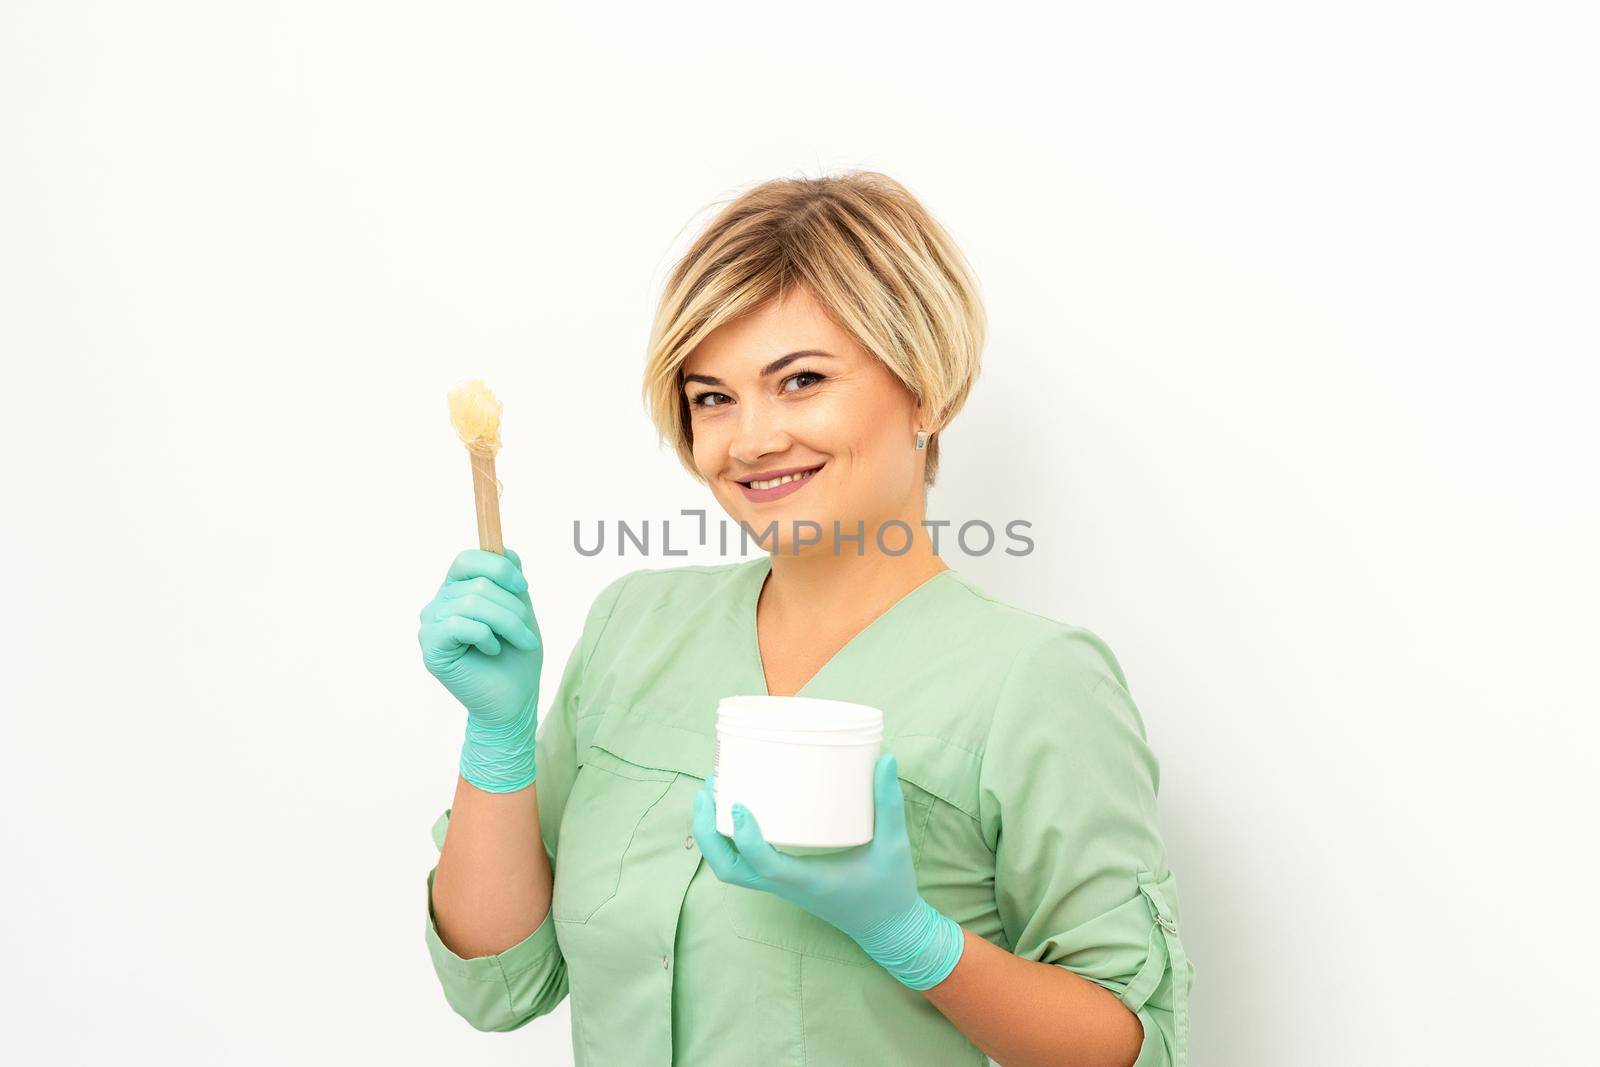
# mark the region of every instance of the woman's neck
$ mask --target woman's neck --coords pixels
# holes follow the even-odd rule
[[[866,550],[858,556],[852,544],[835,555],[827,545],[813,546],[812,552],[796,555],[780,552],[772,554],[770,572],[764,583],[756,609],[762,627],[783,632],[809,628],[840,629],[853,634],[935,574],[950,568],[934,551],[925,528],[918,523],[911,526],[919,535],[910,549],[895,557],[876,551],[869,536]]]

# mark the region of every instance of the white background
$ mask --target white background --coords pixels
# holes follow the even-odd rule
[[[947,439],[933,517],[1031,520],[1035,555],[945,558],[999,598],[1097,631],[1119,655],[1162,765],[1162,817],[1192,956],[1195,1065],[1592,1063],[1596,991],[1595,731],[1597,207],[1595,23],[1577,4],[1077,5],[1046,20],[1030,5],[728,4],[569,11],[526,4],[9,2],[0,8],[0,471],[4,511],[0,1056],[17,1063],[570,1063],[567,1007],[513,1035],[474,1032],[445,1005],[422,944],[429,825],[451,799],[463,714],[420,664],[415,618],[456,552],[475,543],[469,469],[445,417],[448,386],[482,376],[505,401],[504,524],[528,565],[547,646],[546,701],[594,593],[616,574],[681,560],[577,556],[571,520],[656,519],[715,503],[656,442],[638,398],[645,332],[665,272],[718,202],[765,178],[867,166],[898,177],[948,226],[977,268],[994,325],[981,381]]]

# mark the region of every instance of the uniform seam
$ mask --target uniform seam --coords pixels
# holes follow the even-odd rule
[[[559,951],[559,944],[553,939],[547,947],[521,966],[507,968],[503,958],[497,958],[503,974],[508,980],[513,977],[519,976],[541,967],[549,957]],[[548,907],[547,916],[553,923],[553,916],[549,916]],[[541,927],[545,923],[541,920]],[[533,931],[537,933],[538,927]]]
[[[611,605],[606,609],[606,613],[599,630],[595,634],[593,640],[581,666],[582,673],[587,674],[588,670],[602,638],[616,612],[618,605],[632,578],[640,572],[634,571],[622,576],[618,581],[618,586],[616,594],[612,599]]]
[[[795,981],[797,998],[800,1007],[799,1016],[799,1024],[801,1047],[801,1064],[809,1063],[807,1044],[807,1032],[805,1022],[804,980],[803,976],[804,956],[797,954],[796,959]]]
[[[496,968],[499,972],[501,980],[501,986],[505,994],[507,1014],[509,1018],[515,1018],[515,1005],[509,977],[506,975],[503,961],[496,956],[495,960]]]
[[[568,974],[568,994],[572,1001],[570,1008],[570,1013],[577,1042],[582,1052],[581,1062],[588,1063],[594,1062],[587,1032],[587,1023],[578,1006],[577,986],[573,983],[570,967]]]
[[[933,807],[930,803],[921,815],[919,833],[915,862],[915,866],[919,870],[925,854],[927,834],[930,826]]]
[[[978,588],[970,580],[952,570],[940,573],[950,573],[970,595],[1002,609],[1049,623],[1056,627],[1070,629],[1080,628],[1064,621],[999,599]]]
[[[977,806],[980,810],[980,814],[974,817],[979,826],[981,839],[982,820],[981,816],[982,798],[982,785],[987,758],[999,709],[1017,665],[1025,653],[1031,652],[1040,647],[1054,635],[1048,635],[1036,643],[1024,645],[1018,648],[1011,661],[995,694],[989,713],[989,723],[985,732],[984,751],[979,756]],[[997,849],[988,847],[988,841],[983,841],[992,856],[997,856]]]
[[[654,798],[641,814],[629,833],[628,839],[621,850],[618,862],[618,879],[610,894],[600,901],[581,919],[564,919],[551,915],[553,922],[581,925],[585,925],[601,907],[613,900],[621,890],[621,880],[628,856],[639,829],[652,811],[657,806],[670,790],[672,780],[651,780],[634,779],[598,765],[588,764],[594,769],[609,773],[616,777],[634,781],[646,781],[663,786],[661,794]]]
[[[928,737],[941,742],[947,746],[981,759],[981,752],[944,735],[936,733],[919,731],[905,731],[896,733],[891,737],[885,738],[890,741],[908,737]]]

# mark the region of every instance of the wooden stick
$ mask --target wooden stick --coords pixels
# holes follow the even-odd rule
[[[495,472],[495,455],[491,452],[478,452],[469,447],[468,452],[472,467],[478,531],[481,549],[504,555],[498,502],[499,488]]]

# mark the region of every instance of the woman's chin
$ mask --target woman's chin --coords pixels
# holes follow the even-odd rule
[[[748,543],[759,546],[772,554],[795,555],[808,555],[831,550],[832,535],[834,520],[818,518],[807,509],[785,509],[774,502],[773,506],[752,511],[746,510],[734,515],[735,520],[743,523],[750,531],[745,537]]]

